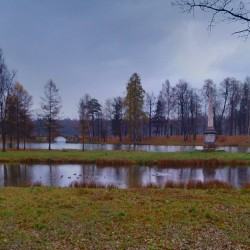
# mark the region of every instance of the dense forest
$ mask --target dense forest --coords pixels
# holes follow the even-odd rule
[[[133,142],[137,142],[147,137],[156,136],[163,136],[182,135],[184,140],[191,138],[195,141],[197,134],[203,134],[206,128],[209,93],[213,92],[214,102],[214,126],[218,135],[245,135],[250,133],[250,78],[248,77],[242,82],[233,77],[226,77],[223,81],[216,83],[211,79],[206,79],[199,90],[185,80],[181,79],[173,85],[167,80],[163,83],[159,93],[148,93],[143,87],[140,76],[136,73],[132,74],[127,83],[125,95],[110,98],[106,100],[103,107],[98,100],[85,92],[77,104],[78,120],[65,119],[59,120],[59,116],[62,106],[59,90],[53,80],[49,80],[44,87],[44,94],[41,100],[41,112],[35,114],[32,110],[32,97],[24,87],[16,79],[16,74],[8,69],[2,51],[0,51],[0,131],[4,150],[7,143],[10,148],[14,142],[18,149],[21,140],[24,145],[27,138],[35,139],[40,138],[51,143],[56,136],[63,135],[75,141],[105,141],[109,137],[117,137],[121,142],[125,138],[129,138]]]

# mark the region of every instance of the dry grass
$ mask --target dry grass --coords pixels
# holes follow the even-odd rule
[[[250,189],[250,183],[246,183],[243,185],[243,189]]]
[[[197,135],[195,142],[192,137],[188,138],[187,142],[183,140],[183,136],[153,136],[149,138],[145,138],[141,141],[139,142],[140,144],[155,145],[181,145],[202,146],[204,143],[204,136],[202,135]],[[230,136],[218,135],[216,141],[217,139],[216,144],[219,146],[241,146],[243,147],[250,146],[250,136],[238,135],[240,136]],[[118,137],[111,137],[107,139],[106,143],[116,144],[120,144],[121,143]],[[129,138],[124,138],[122,142],[123,143],[127,144],[131,144],[132,143]]]
[[[186,183],[182,182],[175,182],[171,180],[168,180],[163,187],[161,187],[158,185],[154,183],[150,183],[143,187],[146,188],[169,188],[188,189],[225,189],[229,190],[234,189],[234,187],[228,183],[218,180],[204,181],[206,182],[204,182],[200,180],[191,180]],[[247,183],[244,187],[245,189],[248,187]]]
[[[93,181],[89,182],[81,181],[74,181],[70,183],[69,186],[69,187],[73,188],[71,187],[78,188],[99,188],[104,189],[102,188],[109,189],[118,188],[115,185],[111,184],[106,185],[100,184],[97,183]]]
[[[105,159],[101,158],[103,159],[96,159],[96,165],[99,166],[130,166],[135,164],[135,162],[131,160],[127,159]]]
[[[191,189],[230,189],[228,190],[233,189],[232,185],[231,185],[228,183],[221,181],[217,180],[207,181],[203,182],[199,180],[191,180],[187,183],[186,188]]]
[[[250,241],[249,235],[250,227],[249,215],[250,211],[250,195],[249,190],[213,189],[204,190],[200,189],[151,188],[130,189],[126,190],[116,189],[32,187],[28,188],[0,188],[0,249],[21,249],[56,249],[60,250],[77,249],[99,250],[106,249],[128,249],[132,250],[149,249],[214,249],[218,250],[231,249],[249,249]]]
[[[215,158],[211,158],[207,159],[166,159],[158,160],[156,165],[162,167],[180,167],[184,166],[201,167],[209,167],[224,166],[228,165],[233,166],[244,166],[249,165],[249,161],[243,160],[232,159],[228,160],[221,159]]]

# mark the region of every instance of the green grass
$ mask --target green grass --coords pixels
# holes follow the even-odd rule
[[[178,165],[230,165],[246,165],[250,164],[250,154],[242,153],[218,152],[204,152],[200,151],[184,152],[153,152],[131,151],[90,151],[68,150],[27,150],[25,151],[9,151],[0,153],[0,162],[7,163],[73,163],[96,163],[100,165],[129,165],[133,164],[144,165],[157,165],[161,166]]]
[[[0,188],[0,249],[94,249],[203,249],[249,249],[250,243],[250,219],[250,190],[209,189],[205,190],[193,189],[130,189],[126,190],[114,189],[61,188],[34,187],[36,188]]]

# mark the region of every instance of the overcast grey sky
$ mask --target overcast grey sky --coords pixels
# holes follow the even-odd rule
[[[202,13],[198,13],[194,16],[180,13],[178,9],[171,6],[171,0],[0,0],[1,11],[0,20],[0,47],[3,51],[9,68],[17,70],[17,79],[28,91],[33,96],[34,110],[39,109],[45,83],[52,78],[58,87],[63,101],[62,117],[77,118],[77,103],[82,96],[87,93],[104,104],[105,99],[124,95],[128,79],[136,71],[141,77],[143,87],[146,91],[158,94],[163,82],[168,78],[173,86],[181,79],[185,79],[194,87],[200,88],[206,78],[211,78],[218,83],[229,75],[243,81],[249,74],[250,56],[250,41],[245,41],[231,35],[237,27],[233,24],[223,24],[217,25],[210,34],[207,29],[209,18]]]

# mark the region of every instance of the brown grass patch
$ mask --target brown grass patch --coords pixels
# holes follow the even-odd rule
[[[212,167],[229,165],[232,166],[244,166],[249,164],[249,162],[245,160],[226,160],[214,158],[209,158],[211,159],[187,159],[183,160],[177,159],[166,159],[158,160],[157,162],[157,166],[164,167],[180,167],[184,166],[201,167]]]
[[[40,181],[35,181],[32,186],[35,187],[39,187],[44,186],[42,182]]]
[[[145,188],[149,188],[150,189],[159,188],[159,186],[157,184],[153,183],[149,183],[146,185],[142,187]]]
[[[246,183],[243,185],[243,189],[250,189],[250,183]]]
[[[199,180],[191,180],[187,183],[186,188],[189,189],[197,188],[200,189],[222,189],[220,188],[227,189],[233,189],[232,185],[231,185],[228,183],[218,180],[207,181],[203,182]]]
[[[69,184],[69,187],[80,188],[98,188],[111,189],[118,188],[115,185],[111,184],[106,185],[100,184],[97,183],[92,181],[93,182],[76,181],[74,181]]]

